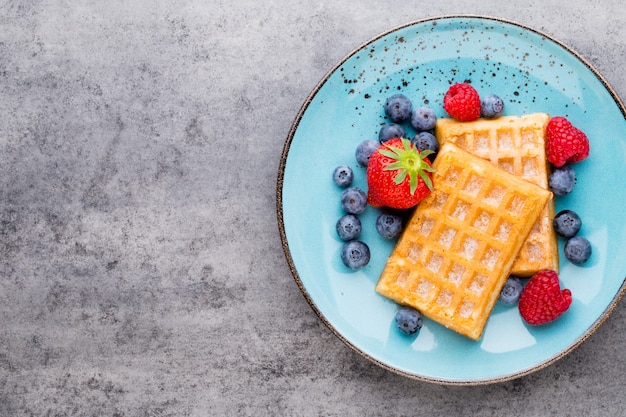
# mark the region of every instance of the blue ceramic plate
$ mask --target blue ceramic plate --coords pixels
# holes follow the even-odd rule
[[[277,194],[278,223],[287,261],[304,296],[325,324],[352,349],[387,369],[417,379],[446,384],[482,384],[516,378],[549,365],[582,343],[605,321],[625,292],[626,264],[620,255],[626,245],[626,219],[622,213],[626,195],[626,108],[604,78],[577,53],[546,34],[520,24],[495,18],[474,16],[448,16],[414,22],[379,35],[356,49],[329,71],[303,104],[285,143],[278,175]],[[557,210],[568,208],[578,212],[584,222],[580,233],[590,240],[594,252],[585,266],[574,266],[563,257],[561,239],[561,285],[572,290],[574,302],[568,311],[552,324],[536,327],[525,326],[516,307],[496,305],[481,340],[475,343],[427,319],[418,337],[403,337],[392,324],[397,305],[377,294],[374,287],[394,244],[378,236],[374,226],[377,210],[369,206],[361,216],[363,227],[361,239],[369,245],[372,255],[369,265],[355,273],[347,269],[340,260],[341,242],[335,233],[335,223],[342,214],[339,199],[341,189],[332,182],[333,168],[346,163],[355,170],[355,185],[366,190],[365,171],[356,164],[354,153],[357,144],[366,139],[376,139],[381,124],[386,122],[382,105],[390,94],[401,92],[411,98],[415,106],[429,105],[440,118],[445,115],[442,105],[443,96],[452,82],[470,81],[482,95],[494,92],[505,99],[505,114],[515,115],[536,112],[565,116],[590,137],[591,157],[575,165],[578,181],[573,193],[556,199]]]

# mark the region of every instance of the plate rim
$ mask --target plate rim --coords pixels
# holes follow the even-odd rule
[[[509,374],[493,377],[470,379],[439,378],[420,375],[386,364],[365,352],[343,335],[333,326],[313,300],[301,279],[291,255],[285,229],[283,211],[283,192],[285,168],[287,160],[295,134],[306,111],[320,90],[334,73],[353,56],[370,44],[393,33],[409,27],[431,22],[458,19],[475,19],[507,24],[536,34],[552,42],[569,53],[587,68],[601,83],[618,107],[622,115],[626,120],[626,105],[608,81],[588,60],[575,50],[553,36],[543,31],[511,19],[481,14],[446,14],[408,21],[382,32],[359,44],[332,66],[316,84],[306,97],[299,109],[290,127],[281,153],[276,184],[276,212],[281,245],[290,271],[300,291],[311,308],[329,330],[353,351],[382,368],[410,379],[442,385],[458,385],[471,386],[492,384],[513,380],[541,370],[551,365],[569,354],[594,334],[609,317],[626,294],[626,277],[608,306],[588,328],[585,332],[570,345],[555,355],[530,367]]]

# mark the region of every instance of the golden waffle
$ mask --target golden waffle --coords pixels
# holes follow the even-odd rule
[[[471,122],[459,122],[448,118],[438,119],[436,127],[436,136],[441,143],[450,142],[480,157],[488,160],[503,169],[542,187],[548,189],[548,167],[545,151],[545,131],[550,115],[543,113],[536,113],[522,116],[504,116],[493,120],[481,119]],[[559,272],[559,263],[557,239],[552,222],[555,215],[554,201],[552,199],[545,208],[521,249],[513,266],[512,274],[527,277],[542,269],[549,269]]]
[[[425,316],[476,341],[480,338],[489,315],[509,274],[516,255],[546,203],[553,196],[549,191],[502,170],[485,160],[470,154],[451,143],[442,145],[433,165],[437,171],[433,174],[434,190],[417,207],[390,256],[375,289],[381,294],[401,304],[415,307]]]

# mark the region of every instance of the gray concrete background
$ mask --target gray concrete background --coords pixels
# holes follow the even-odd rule
[[[474,387],[439,386],[411,380],[379,368],[349,349],[322,324],[305,300],[291,276],[280,245],[275,210],[275,187],[280,154],[290,126],[303,100],[331,66],[363,42],[381,32],[419,18],[452,13],[476,13],[508,18],[544,31],[576,49],[602,73],[621,97],[626,97],[626,12],[621,1],[530,1],[518,3],[498,1],[414,2],[248,1],[0,0],[0,415],[5,416],[447,416],[619,416],[624,408],[626,308],[622,302],[604,325],[585,343],[558,363],[529,376],[502,384]]]

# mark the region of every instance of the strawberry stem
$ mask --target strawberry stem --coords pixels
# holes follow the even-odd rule
[[[395,161],[382,168],[385,170],[397,170],[398,172],[394,179],[395,184],[400,184],[409,176],[410,192],[412,196],[417,189],[419,178],[421,178],[431,192],[434,187],[431,180],[427,173],[436,171],[424,159],[435,152],[431,150],[425,150],[420,153],[408,139],[401,138],[402,147],[388,146],[378,152]]]

